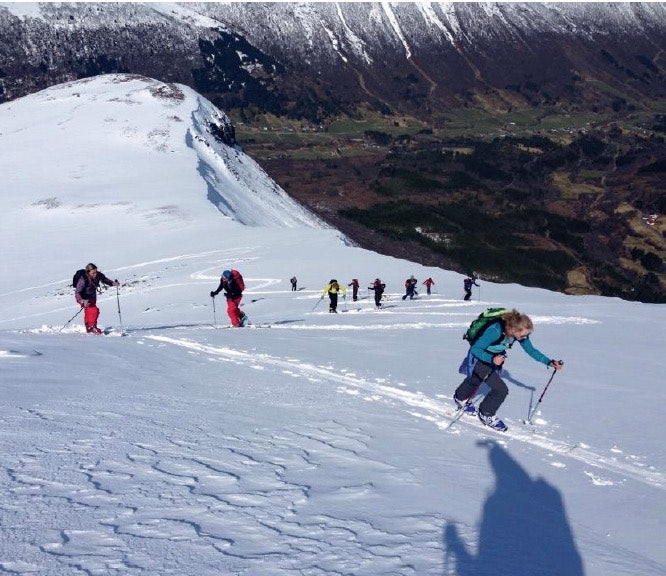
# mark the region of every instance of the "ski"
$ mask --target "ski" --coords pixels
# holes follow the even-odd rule
[[[129,334],[126,329],[117,330],[111,327],[106,327],[102,332],[100,335],[106,336],[119,337],[125,337],[129,336]]]
[[[474,398],[472,398],[471,401],[469,399],[466,403],[458,405],[456,403],[454,414],[449,424],[446,429],[448,430],[451,429],[460,418],[467,413],[466,408],[469,406],[474,406]]]
[[[461,404],[460,406],[456,405],[448,425],[445,429],[450,430],[463,416],[467,414],[466,409],[467,406],[475,404],[474,398],[472,402]],[[474,422],[468,421],[468,423],[478,427],[482,427],[484,429],[489,429],[495,432],[504,433],[508,431],[509,427],[502,421],[505,427],[502,429],[496,428],[481,421],[478,417],[478,411],[473,414],[468,414],[477,421]]]

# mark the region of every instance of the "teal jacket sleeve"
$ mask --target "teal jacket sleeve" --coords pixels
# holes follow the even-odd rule
[[[525,352],[533,359],[546,365],[550,365],[551,359],[547,357],[540,351],[534,347],[530,340],[529,336],[523,340],[519,342]]]

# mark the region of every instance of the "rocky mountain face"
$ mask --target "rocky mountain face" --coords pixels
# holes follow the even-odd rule
[[[664,96],[665,87],[660,61],[666,41],[666,5],[659,3],[598,4],[594,3],[515,3],[286,3],[195,3],[179,4],[109,3],[43,3],[38,5],[0,4],[0,57],[1,99],[8,100],[64,80],[107,72],[130,72],[190,85],[229,106],[251,106],[314,120],[337,109],[354,110],[360,101],[382,109],[436,118],[443,105],[470,104],[483,97],[502,107],[526,103],[536,105],[561,101],[611,106],[614,95],[602,85],[592,90],[590,78],[637,96]]]
[[[507,281],[519,281],[574,292],[594,292],[660,302],[664,292],[664,238],[659,217],[647,230],[640,218],[662,212],[665,156],[663,141],[666,94],[666,4],[659,3],[82,3],[0,4],[0,101],[7,101],[60,82],[111,72],[134,73],[191,86],[235,118],[238,140],[286,190],[367,247],[420,260],[426,260]],[[568,254],[552,271],[562,282],[522,274],[519,270],[484,269],[483,261],[451,248],[463,245],[449,225],[414,237],[414,228],[424,229],[418,218],[404,220],[410,232],[371,223],[370,214],[350,216],[350,209],[381,211],[382,204],[407,201],[438,208],[466,203],[479,211],[478,217],[506,218],[519,207],[588,223],[572,237],[554,241],[548,227],[520,231],[525,242],[511,243],[511,250],[535,249]],[[500,147],[486,148],[495,138],[528,138],[545,136],[559,151],[517,139],[513,153],[504,146],[493,170],[472,162],[482,151],[497,154]],[[419,184],[405,175],[416,170],[429,178]],[[447,165],[440,162],[443,153],[457,155]],[[543,169],[543,157],[551,158],[551,170]],[[525,167],[542,168],[538,178]]]

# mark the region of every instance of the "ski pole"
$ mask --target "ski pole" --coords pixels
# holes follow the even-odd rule
[[[213,308],[214,316],[214,327],[217,327],[216,311],[215,302],[215,298],[212,296],[211,295]]]
[[[324,297],[323,294],[312,309],[312,312],[316,309],[320,302],[323,300]]]
[[[456,409],[456,413],[454,417],[449,424],[446,429],[450,429],[465,413],[468,406],[474,405],[475,397],[481,387],[486,381],[491,374],[496,370],[494,366],[489,373],[483,378],[475,388],[468,398],[466,402]]]
[[[546,385],[533,409],[528,418],[525,422],[527,424],[531,424],[531,421],[538,408],[540,403],[541,403],[544,396],[557,371],[554,369]],[[562,361],[559,362],[563,365]]]
[[[76,314],[61,328],[59,332],[62,332],[81,312],[83,309],[83,307],[80,307]]]
[[[119,297],[119,286],[116,286],[117,292],[117,304],[119,319],[121,333],[125,332],[124,331],[122,320],[120,304]]]

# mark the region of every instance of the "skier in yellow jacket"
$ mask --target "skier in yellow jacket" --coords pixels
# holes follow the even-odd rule
[[[338,294],[341,293],[343,294],[343,299],[346,298],[346,288],[342,286],[333,278],[328,284],[322,291],[322,297],[324,294],[328,294],[330,301],[329,309],[329,313],[337,313]]]

